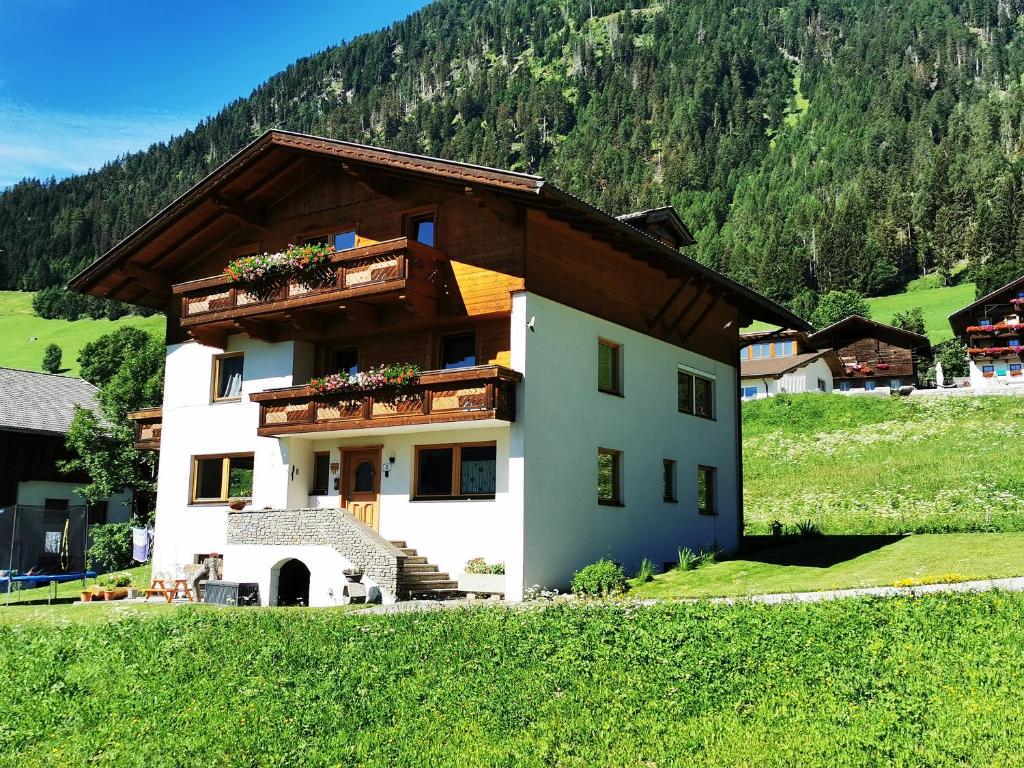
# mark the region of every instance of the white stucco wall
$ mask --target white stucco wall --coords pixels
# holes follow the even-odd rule
[[[736,434],[737,377],[735,368],[526,292],[514,296],[513,337],[519,323],[534,322],[534,330],[526,333],[523,394],[519,414],[527,460],[525,474],[525,583],[566,588],[572,572],[606,554],[623,562],[629,572],[646,556],[658,564],[676,560],[678,546],[735,548],[738,544]],[[680,364],[715,379],[715,421],[677,412],[677,370]],[[622,451],[623,507],[601,506],[597,501],[596,479],[598,447]],[[597,386],[597,347],[599,337],[622,344],[624,397],[601,393]],[[718,516],[703,516],[697,512],[696,466],[701,464],[717,467]],[[677,461],[677,504],[662,501],[662,459]]]
[[[223,351],[192,342],[168,346],[155,523],[154,572],[171,573],[192,562],[195,556],[213,551],[223,553],[226,545],[226,506],[217,504],[189,505],[192,457],[197,455],[254,452],[254,506],[288,507],[290,488],[289,442],[257,436],[259,405],[248,400],[248,393],[294,385],[296,370],[301,377],[311,366],[311,345],[299,342],[268,343],[252,340],[241,334],[230,335],[226,352],[245,352],[241,401],[211,404],[212,359]]]
[[[998,391],[1010,388],[1024,388],[1024,376],[1012,376],[1010,370],[1010,364],[1020,364],[1020,360],[1016,358],[1005,358],[996,360],[969,360],[969,379],[971,387],[978,390],[993,390]],[[991,377],[984,377],[983,367],[987,365],[993,365],[995,375]]]
[[[260,605],[276,605],[277,587],[276,572],[286,560],[297,559],[304,563],[310,571],[309,605],[313,607],[328,607],[342,604],[343,591],[346,581],[343,570],[354,567],[352,563],[331,547],[319,545],[303,546],[248,546],[226,546],[224,550],[224,579],[228,581],[259,583]],[[362,579],[367,586],[376,586],[368,576]]]
[[[42,481],[20,481],[17,490],[17,504],[29,506],[44,506],[46,499],[64,499],[68,501],[69,506],[88,506],[88,501],[77,492],[78,483]],[[125,522],[131,518],[131,491],[127,490],[109,497],[106,522]]]
[[[833,388],[833,375],[831,370],[825,362],[819,358],[800,368],[777,379],[773,377],[749,377],[741,379],[741,389],[757,386],[757,395],[746,399],[756,399],[774,395],[782,392],[791,393],[818,392],[818,379],[825,381],[825,392],[831,392]]]

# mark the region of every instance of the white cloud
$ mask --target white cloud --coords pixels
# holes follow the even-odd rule
[[[164,141],[198,124],[203,115],[166,112],[142,111],[126,114],[99,115],[37,110],[29,106],[0,99],[0,190],[26,177],[47,178],[52,175],[60,178],[98,168],[118,155],[143,149],[158,141]]]

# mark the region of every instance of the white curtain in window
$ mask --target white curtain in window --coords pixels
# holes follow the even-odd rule
[[[228,377],[224,383],[224,393],[222,396],[227,398],[236,397],[240,397],[242,386],[242,375],[241,371],[234,371],[229,373]]]

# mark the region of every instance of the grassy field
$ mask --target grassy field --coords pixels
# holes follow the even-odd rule
[[[85,344],[123,325],[132,325],[162,335],[164,330],[164,320],[162,316],[143,317],[133,316],[122,318],[116,321],[87,319],[75,321],[41,319],[32,314],[32,293],[0,290],[0,366],[40,371],[44,350],[48,344],[55,343],[63,349],[63,369],[69,375],[78,375],[77,357],[80,350]]]
[[[725,560],[690,571],[675,570],[656,576],[653,581],[635,588],[628,593],[628,598],[697,598],[827,590],[859,587],[888,586],[911,581],[919,583],[959,581],[1024,575],[1024,533],[979,533],[975,534],[923,534],[900,537],[867,536],[787,537],[778,545],[755,546],[740,559]]]
[[[0,767],[204,765],[291,766],[676,766],[706,764],[737,766],[1011,765],[1024,753],[1024,594],[988,594],[776,606],[684,604],[654,607],[558,607],[529,611],[498,608],[367,617],[328,610],[175,609],[123,614],[108,623],[0,623],[0,679],[4,679],[7,717],[0,721]]]
[[[766,534],[775,519],[788,526],[810,519],[828,534],[896,534],[910,532],[1024,531],[1024,456],[1016,448],[1024,418],[1024,397],[900,398],[808,394],[776,397],[743,404],[746,533]]]
[[[953,335],[948,319],[949,314],[973,302],[975,298],[975,286],[972,282],[953,286],[941,286],[934,279],[934,275],[911,282],[908,286],[908,290],[903,293],[868,299],[873,319],[885,323],[890,323],[895,314],[915,306],[922,307],[927,335],[933,345],[951,339]]]

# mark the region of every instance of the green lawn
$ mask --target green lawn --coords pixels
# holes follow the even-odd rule
[[[780,544],[758,542],[742,558],[722,561],[690,571],[675,570],[656,576],[653,581],[635,588],[628,593],[628,598],[693,598],[815,591],[859,587],[890,586],[903,581],[958,581],[1024,575],[1024,533],[922,534],[901,537],[847,536],[806,538],[788,537]]]
[[[922,308],[925,321],[926,331],[932,345],[951,339],[953,335],[948,319],[949,314],[975,301],[975,286],[972,282],[953,286],[940,286],[925,278],[910,284],[907,291],[903,293],[868,299],[872,314],[872,319],[885,323],[890,323],[895,313],[917,306]]]
[[[0,679],[4,679],[7,716],[0,725],[0,767],[205,765],[290,766],[626,766],[630,768],[694,765],[749,766],[1016,765],[1024,751],[1024,594],[989,593],[777,606],[681,604],[643,608],[605,605],[525,610],[494,608],[368,617],[329,610],[179,609],[121,613],[109,621],[0,624]]]
[[[15,605],[19,603],[44,603],[54,595],[54,590],[48,586],[44,586],[31,589],[22,589],[12,593],[9,599],[5,589],[0,591],[0,605],[10,604]],[[80,580],[56,585],[56,600],[61,601],[79,599],[84,583]],[[132,584],[137,588],[144,588],[150,585],[151,564],[147,563],[138,567],[126,569],[116,573],[127,573],[132,576]],[[87,586],[91,586],[104,577],[97,579],[86,579]]]
[[[31,306],[32,294],[28,292],[0,291],[0,366],[40,371],[44,350],[48,344],[55,343],[63,349],[62,369],[69,375],[77,375],[79,370],[77,359],[80,349],[87,343],[124,325],[136,326],[162,336],[164,329],[164,316],[153,316],[149,317],[129,316],[116,321],[87,319],[75,321],[41,319],[33,315]]]
[[[776,397],[743,405],[745,508],[747,534],[768,534],[772,520],[791,526],[810,519],[828,534],[896,534],[910,532],[1024,531],[1024,454],[1016,449],[1024,419],[1024,397],[898,398],[808,394]]]

